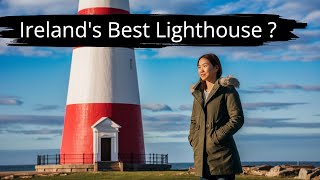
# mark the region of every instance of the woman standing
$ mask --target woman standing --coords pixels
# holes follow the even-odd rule
[[[242,126],[244,122],[244,119],[242,107],[239,96],[235,88],[235,87],[239,87],[239,81],[233,77],[221,78],[222,72],[221,64],[219,58],[213,54],[205,54],[198,59],[198,72],[200,79],[198,83],[192,87],[192,93],[194,97],[189,134],[188,139],[193,149],[194,155],[195,174],[203,178],[219,180],[231,180],[235,179],[235,174],[242,173],[242,168],[239,155],[233,136]]]

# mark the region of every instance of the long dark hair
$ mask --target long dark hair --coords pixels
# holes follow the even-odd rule
[[[214,66],[218,66],[219,68],[218,72],[217,70],[216,78],[219,79],[222,75],[222,70],[221,63],[219,59],[215,54],[211,53],[207,54],[205,54],[201,56],[198,60],[197,65],[198,67],[200,59],[204,58],[208,60],[209,60],[210,63]],[[201,85],[201,89],[203,90],[207,88],[206,83],[207,82],[203,81],[200,77]]]

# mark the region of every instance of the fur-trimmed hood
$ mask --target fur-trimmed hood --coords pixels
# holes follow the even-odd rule
[[[235,86],[233,87],[238,88],[240,87],[240,83],[238,79],[230,75],[226,76],[228,77],[222,77],[218,79],[219,82],[218,83],[222,86],[226,87],[231,86]],[[190,89],[191,93],[194,92],[195,88],[200,84],[200,80],[199,82],[193,85],[191,85]]]

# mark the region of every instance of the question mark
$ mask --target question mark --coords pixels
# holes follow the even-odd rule
[[[268,25],[272,24],[273,26],[273,27],[270,32],[270,38],[273,38],[272,32],[276,29],[277,26],[275,22],[269,22]]]

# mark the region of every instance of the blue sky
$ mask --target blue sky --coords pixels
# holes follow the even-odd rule
[[[242,161],[276,161],[285,160],[300,161],[305,160],[320,161],[318,154],[320,147],[320,70],[320,23],[320,2],[316,0],[305,1],[295,0],[288,1],[270,0],[209,1],[205,0],[172,0],[165,3],[161,0],[130,0],[132,13],[173,14],[200,14],[261,13],[278,14],[285,18],[293,19],[308,23],[307,29],[294,31],[300,38],[296,40],[287,42],[276,42],[260,47],[172,47],[157,49],[136,49],[136,55],[140,95],[142,108],[146,152],[169,154],[169,162],[193,162],[192,150],[187,141],[191,109],[192,97],[188,87],[198,80],[196,63],[198,57],[205,53],[215,52],[221,59],[223,68],[223,76],[232,75],[240,80],[241,85],[239,91],[245,114],[245,125],[235,136]],[[0,164],[27,164],[34,161],[36,152],[42,152],[48,149],[59,149],[60,145],[72,52],[72,48],[6,47],[4,40],[0,40]],[[23,0],[0,0],[0,16],[48,14],[77,14],[77,1],[55,0],[43,0],[39,1]],[[4,156],[12,156],[26,152],[26,158],[10,161]]]

